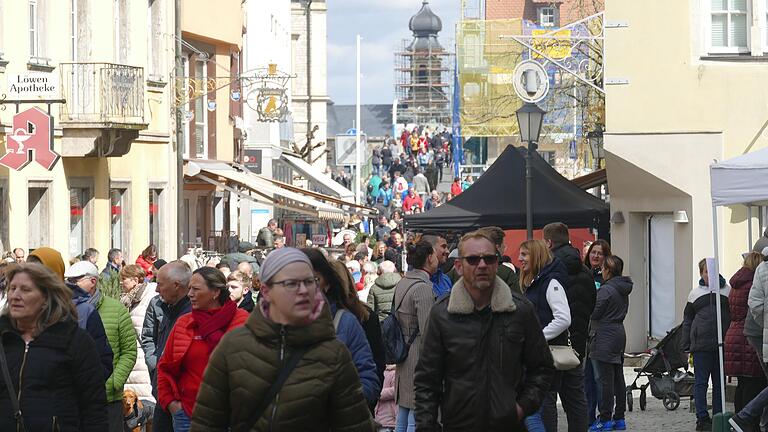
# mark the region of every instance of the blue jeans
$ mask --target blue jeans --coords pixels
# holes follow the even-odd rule
[[[584,384],[587,403],[587,409],[588,421],[590,425],[596,421],[598,412],[598,403],[601,397],[601,388],[597,383],[593,365],[591,360],[587,359],[585,362],[585,369]]]
[[[395,432],[416,432],[415,411],[398,405],[397,421],[396,425]]]
[[[547,432],[542,419],[541,412],[540,408],[538,411],[524,419],[524,423],[526,428],[528,432]]]
[[[708,384],[710,377],[713,383],[713,392],[712,396],[713,414],[722,413],[720,383],[719,363],[717,350],[710,352],[694,352],[693,355],[695,378],[694,391],[694,397],[696,409],[696,415],[697,419],[701,419],[709,417],[707,401],[707,394]]]
[[[189,432],[191,425],[190,419],[183,409],[179,409],[176,413],[172,414],[173,426],[173,432]]]

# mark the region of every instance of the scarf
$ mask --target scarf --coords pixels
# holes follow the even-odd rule
[[[201,336],[208,347],[210,352],[217,346],[235,315],[237,308],[236,304],[232,301],[228,299],[222,307],[206,310],[192,309],[192,315],[196,331],[196,335]]]
[[[90,297],[88,301],[95,309],[98,309],[99,304],[101,301],[102,294],[99,288],[98,290],[98,287]]]
[[[719,275],[719,288],[721,289],[725,288],[726,284],[726,281],[722,275]],[[709,288],[708,285],[706,285],[702,277],[699,281],[699,286],[706,287],[704,288]]]
[[[144,291],[147,285],[146,283],[140,283],[135,286],[128,292],[120,294],[120,301],[127,309],[131,310],[134,306],[140,302]]]

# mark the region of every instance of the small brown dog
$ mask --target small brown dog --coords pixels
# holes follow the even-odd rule
[[[146,401],[142,402],[133,390],[125,390],[123,393],[123,411],[125,430],[132,432],[152,432],[152,422],[154,410],[154,403]]]

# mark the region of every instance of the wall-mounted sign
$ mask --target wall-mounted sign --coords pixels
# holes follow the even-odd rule
[[[35,161],[48,170],[51,170],[59,159],[60,155],[53,151],[53,118],[37,107],[33,107],[14,115],[12,122],[12,133],[7,135],[6,154],[0,158],[0,164],[14,170],[21,170],[30,162]]]
[[[29,72],[22,74],[12,74],[7,76],[7,99],[56,99],[60,98],[60,84],[59,75],[54,73],[34,72]]]
[[[262,170],[262,149],[245,149],[242,162],[244,166],[252,172],[256,174],[261,174]]]
[[[261,87],[250,92],[246,101],[249,107],[257,112],[259,121],[268,122],[279,122],[284,121],[288,113],[288,100],[286,88],[277,88]]]

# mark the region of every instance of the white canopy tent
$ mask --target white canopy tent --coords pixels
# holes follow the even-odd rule
[[[713,222],[714,260],[714,274],[719,276],[718,224],[717,207],[738,204],[750,205],[759,202],[768,200],[768,149],[764,149],[710,165],[710,176]],[[716,295],[718,338],[718,347],[720,374],[721,401],[724,410],[725,406],[725,387],[721,312],[720,307],[720,295]],[[710,287],[714,287],[714,292],[718,292],[718,277],[710,277]]]

